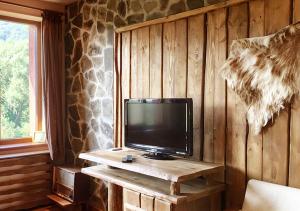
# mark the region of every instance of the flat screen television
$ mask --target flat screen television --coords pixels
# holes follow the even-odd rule
[[[170,159],[170,155],[174,155],[191,156],[193,151],[193,110],[192,99],[188,98],[174,98],[172,99],[125,99],[124,105],[125,143],[125,147],[151,152],[144,155],[147,157],[155,159]]]

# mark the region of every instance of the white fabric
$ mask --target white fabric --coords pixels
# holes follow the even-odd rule
[[[288,26],[279,31],[274,34],[268,36],[235,40],[231,45],[229,57],[221,69],[220,72],[223,78],[227,80],[228,87],[229,85],[245,103],[248,109],[247,114],[247,119],[252,131],[257,134],[261,131],[262,127],[266,126],[269,121],[289,104],[295,94],[299,94],[300,88],[297,84],[297,79],[299,78],[300,68],[300,22]]]
[[[248,183],[244,202],[243,206],[242,211],[300,211],[300,189],[293,188],[265,182],[260,181],[256,180],[250,180]]]

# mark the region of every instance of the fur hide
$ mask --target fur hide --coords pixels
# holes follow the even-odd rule
[[[300,57],[300,21],[298,23],[288,26],[276,33],[269,36],[237,40],[232,43],[229,57],[221,70],[221,74],[231,88],[238,94],[248,107],[247,116],[248,122],[257,135],[266,124],[272,119],[274,114],[279,112],[286,104],[290,102],[294,94],[298,92],[299,87],[295,87],[298,79],[298,73],[300,68],[298,64]]]

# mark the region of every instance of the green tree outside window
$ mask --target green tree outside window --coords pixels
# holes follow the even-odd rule
[[[0,139],[5,139],[27,137],[30,135],[29,113],[29,26],[22,24],[18,24],[5,21],[0,21],[0,115]]]

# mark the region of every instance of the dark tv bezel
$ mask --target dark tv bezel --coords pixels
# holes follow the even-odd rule
[[[161,153],[171,155],[188,156],[192,156],[193,154],[193,103],[192,98],[172,98],[154,99],[150,99],[146,98],[148,99],[124,99],[124,118],[125,138],[124,143],[126,147],[149,152]],[[183,150],[179,148],[159,147],[160,146],[149,145],[137,144],[127,143],[128,134],[127,115],[127,106],[129,103],[140,104],[145,104],[143,103],[150,104],[173,103],[186,103],[187,105],[187,140],[186,138],[187,144],[187,149]]]

